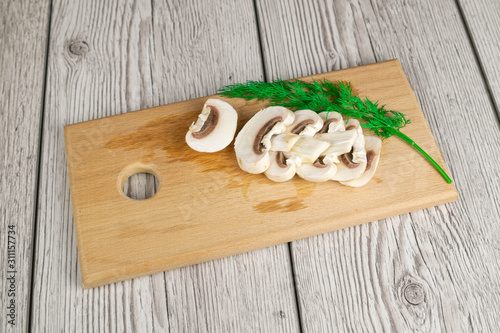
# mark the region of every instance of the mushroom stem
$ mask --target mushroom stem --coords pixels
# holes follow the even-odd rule
[[[399,137],[411,145],[418,151],[434,166],[447,182],[448,183],[452,183],[452,180],[433,158],[430,156],[419,146],[410,138],[400,131],[394,129],[390,127],[384,127],[384,130],[390,132]]]

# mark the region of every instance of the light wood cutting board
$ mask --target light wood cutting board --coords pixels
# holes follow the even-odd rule
[[[370,183],[360,188],[351,188],[332,181],[324,183],[310,183],[297,177],[285,183],[274,183],[262,175],[247,174],[238,168],[232,144],[221,152],[209,154],[192,151],[183,140],[190,124],[195,120],[205,101],[206,97],[66,126],[65,136],[71,195],[83,286],[89,288],[241,253],[454,201],[459,196],[453,184],[448,184],[428,162],[409,145],[395,136],[384,141],[379,167]],[[402,131],[414,140],[448,171],[427,123],[398,60],[306,77],[349,81],[358,93],[406,114],[413,122]],[[124,195],[122,190],[127,177],[139,172],[150,172],[160,180],[160,188],[154,197],[144,200],[134,200]],[[250,117],[264,107],[266,103],[236,99],[224,99],[235,107],[239,114],[239,130]]]

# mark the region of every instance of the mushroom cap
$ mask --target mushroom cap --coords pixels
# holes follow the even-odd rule
[[[282,182],[290,180],[295,175],[296,171],[296,166],[292,159],[288,159],[284,153],[280,151],[269,151],[270,160],[270,164],[269,168],[265,171],[265,175],[271,180],[277,182]]]
[[[377,168],[380,157],[382,142],[379,138],[372,136],[365,136],[365,144],[367,159],[367,163],[366,168],[364,172],[360,177],[353,180],[347,181],[340,181],[341,184],[354,187],[358,187],[362,186],[366,184],[370,181],[374,174]]]
[[[332,111],[330,112],[326,112],[326,111],[318,114],[318,115],[323,121],[323,127],[317,132],[320,133],[330,133],[334,132],[343,131],[345,130],[344,121],[341,114],[337,112]]]
[[[200,152],[214,152],[222,150],[230,144],[234,137],[236,131],[238,115],[235,109],[228,103],[218,99],[208,99],[205,103],[202,110],[197,119],[190,127],[185,138],[187,144],[193,149]]]
[[[337,164],[337,172],[332,179],[339,181],[345,181],[355,179],[361,176],[365,170],[367,162],[366,157],[365,142],[363,132],[359,121],[355,119],[351,119],[346,122],[346,131],[354,128],[357,132],[357,138],[355,139],[351,152],[340,155],[340,163]]]
[[[337,171],[337,166],[333,163],[323,164],[320,158],[313,163],[303,163],[297,168],[296,173],[302,178],[308,181],[315,182],[324,182],[331,179]]]
[[[313,136],[317,132],[323,127],[323,121],[319,115],[315,112],[311,110],[299,110],[294,112],[295,114],[295,119],[292,124],[288,126],[286,132],[289,133],[307,136]]]
[[[273,106],[262,110],[255,114],[243,127],[236,137],[234,146],[238,163],[241,169],[247,172],[256,174],[264,172],[270,165],[269,149],[271,148],[271,139],[273,135],[280,134],[284,132],[287,126],[293,122],[295,117],[293,112],[283,107],[277,106]]]

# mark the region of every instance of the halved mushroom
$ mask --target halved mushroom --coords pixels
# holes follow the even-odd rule
[[[236,131],[238,114],[232,106],[226,102],[216,99],[208,99],[198,117],[197,121],[190,126],[185,138],[187,144],[193,149],[200,152],[214,152],[219,151],[228,146],[233,139]]]
[[[365,141],[362,129],[358,120],[354,119],[349,119],[346,123],[346,131],[353,129],[355,129],[357,133],[357,137],[355,140],[351,151],[347,153],[340,155],[340,163],[337,164],[337,172],[332,179],[339,181],[345,181],[355,179],[361,176],[365,170],[367,163],[365,145]]]
[[[287,128],[286,132],[306,136],[313,136],[317,132],[323,127],[323,121],[319,115],[315,112],[311,110],[299,110],[294,112],[295,114],[295,119],[293,123]]]
[[[377,168],[380,157],[381,148],[382,142],[379,138],[371,136],[365,136],[365,141],[366,155],[367,161],[366,168],[364,172],[360,177],[353,180],[347,181],[341,181],[342,184],[354,187],[359,187],[364,185],[370,181],[374,174]]]
[[[271,180],[277,182],[282,182],[290,180],[295,175],[296,171],[296,166],[292,159],[286,157],[286,153],[279,151],[269,151],[270,160],[270,164],[269,168],[265,171],[265,175]]]
[[[323,120],[323,127],[317,132],[320,133],[330,133],[334,132],[345,131],[345,128],[343,119],[341,114],[337,112],[332,111],[330,112],[322,112],[317,115]]]
[[[275,106],[261,110],[246,123],[235,139],[235,150],[239,167],[247,172],[256,174],[264,172],[270,166],[270,161],[269,150],[271,146],[271,139],[273,135],[280,134],[284,132],[287,126],[293,122],[295,117],[293,112],[283,107]]]

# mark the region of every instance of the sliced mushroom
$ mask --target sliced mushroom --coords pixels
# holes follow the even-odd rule
[[[306,139],[311,137],[322,127],[323,123],[321,118],[318,114],[311,110],[300,110],[295,112],[295,119],[293,123],[287,127],[286,133],[273,137],[271,150],[291,153],[287,154],[287,162],[294,165],[298,168],[302,163],[304,159],[306,163],[323,150],[327,146],[318,141]],[[314,143],[319,143],[318,147],[314,147]]]
[[[271,138],[271,146],[270,150],[273,151],[277,151],[288,152],[293,147],[300,137],[296,134],[286,133],[282,133],[284,134],[275,135],[275,136]]]
[[[340,155],[339,160],[341,161],[337,165],[337,172],[332,179],[339,181],[346,181],[358,178],[362,175],[365,170],[367,163],[364,137],[362,129],[358,120],[354,119],[351,119],[346,122],[346,131],[353,129],[355,129],[357,133],[357,137],[355,140],[351,151],[347,153]]]
[[[287,133],[297,134],[305,136],[313,136],[317,132],[323,127],[323,121],[319,115],[315,112],[311,110],[300,110],[295,112],[295,119],[293,123],[287,128]]]
[[[219,151],[228,146],[233,139],[236,131],[238,114],[231,105],[221,100],[215,99],[208,99],[197,119],[190,127],[185,138],[187,144],[193,149],[200,152],[214,152]]]
[[[370,181],[374,174],[377,168],[380,157],[382,142],[379,138],[371,136],[365,136],[365,141],[366,155],[367,161],[366,168],[364,172],[360,177],[353,180],[347,181],[341,181],[342,184],[354,187],[358,187],[362,186],[366,184]]]
[[[341,114],[337,112],[322,112],[317,115],[323,120],[323,127],[317,132],[320,133],[329,133],[343,131],[345,130],[344,122]]]
[[[265,175],[271,180],[277,182],[282,182],[290,180],[295,175],[296,171],[296,166],[292,159],[286,157],[286,153],[279,151],[269,151],[270,160],[270,164],[269,168],[265,171]]]
[[[293,112],[283,107],[275,106],[261,110],[246,123],[235,139],[235,150],[239,167],[247,172],[256,174],[264,172],[270,166],[270,161],[269,150],[271,146],[271,139],[273,135],[280,134],[284,132],[287,126],[293,122],[295,117]]]
[[[323,158],[319,156],[314,163],[303,163],[297,168],[296,173],[302,178],[308,181],[317,182],[324,182],[331,179],[337,171],[337,167],[334,163],[324,164]]]
[[[349,152],[352,146],[354,140],[353,135],[358,136],[356,132],[351,131],[345,135],[344,121],[340,113],[334,112],[322,112],[317,115],[323,120],[323,127],[315,134],[315,138],[328,142],[331,145],[312,163],[304,163],[297,167],[297,174],[302,178],[309,181],[318,182],[326,181],[332,178],[337,171],[337,166],[333,163],[339,163],[338,156],[345,152]],[[349,148],[344,147],[350,143]]]
[[[294,156],[299,158],[304,163],[314,163],[318,157],[331,145],[327,142],[318,139],[313,137],[301,136],[294,146],[290,149],[290,153]]]
[[[327,133],[318,133],[314,137],[327,142],[331,144],[323,153],[323,161],[326,163],[340,163],[338,157],[343,154],[350,152],[358,135],[357,129],[352,129],[345,131],[339,131]]]

